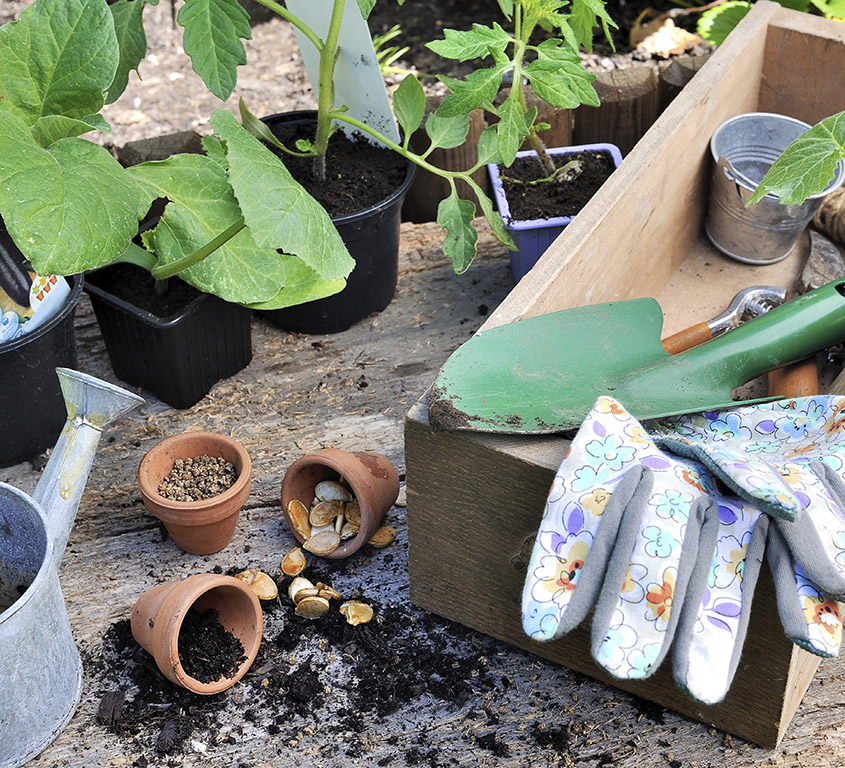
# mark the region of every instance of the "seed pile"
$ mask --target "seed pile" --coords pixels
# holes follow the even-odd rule
[[[194,458],[177,459],[171,471],[160,484],[158,490],[159,495],[172,501],[189,502],[215,497],[232,487],[238,477],[234,465],[223,458],[202,455]]]
[[[352,538],[358,534],[361,523],[360,506],[354,495],[344,482],[342,477],[337,480],[325,480],[316,485],[310,509],[299,499],[292,499],[288,504],[288,515],[294,530],[304,540],[303,548],[311,553],[322,556],[329,555],[339,547],[342,541]],[[368,543],[375,547],[383,547],[394,541],[396,534],[395,529],[387,526],[378,529]]]

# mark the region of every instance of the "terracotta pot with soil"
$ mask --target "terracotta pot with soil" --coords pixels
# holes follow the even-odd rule
[[[495,164],[487,165],[497,207],[518,249],[510,254],[511,268],[517,282],[526,274],[561,232],[592,197],[622,161],[621,151],[613,144],[588,144],[547,150],[561,176],[548,183],[536,183],[546,175],[533,150],[519,151],[513,166],[504,169]],[[570,162],[577,163],[570,174],[561,170]]]
[[[247,672],[257,655],[263,633],[263,616],[259,601],[251,588],[242,581],[228,576],[212,574],[197,574],[182,581],[158,585],[144,592],[134,606],[131,618],[131,629],[134,639],[154,658],[159,669],[167,679],[196,693],[208,695],[218,693],[232,686]]]
[[[399,492],[399,476],[393,464],[383,455],[373,452],[350,452],[339,449],[324,449],[302,456],[290,466],[284,476],[281,495],[286,522],[296,538],[308,550],[331,559],[337,559],[349,556],[368,543],[378,529],[384,516],[396,500]],[[325,481],[337,481],[348,490],[348,494],[338,501],[343,504],[357,504],[356,514],[350,508],[342,514],[353,526],[342,530],[337,538],[331,536],[326,525],[322,534],[314,515],[309,513],[318,491],[318,485]],[[326,547],[310,546],[319,532],[325,539],[334,539],[334,548]],[[351,537],[344,543],[339,543],[347,530]]]
[[[395,292],[398,276],[399,231],[402,204],[414,178],[415,166],[397,154],[362,137],[351,139],[339,130],[330,139],[326,156],[326,179],[322,181],[313,175],[314,157],[293,157],[274,148],[292,175],[326,210],[356,264],[344,289],[333,296],[288,308],[261,312],[275,325],[286,330],[305,333],[333,333],[345,330],[368,315],[384,310],[390,303]],[[313,139],[316,123],[316,111],[302,111],[269,116],[262,120],[283,143],[292,147],[297,139]]]
[[[224,435],[206,432],[191,432],[170,437],[158,443],[146,454],[139,467],[138,478],[145,506],[150,513],[162,521],[173,540],[182,550],[191,554],[204,555],[219,551],[229,544],[234,534],[240,510],[249,495],[251,484],[251,463],[248,453],[238,442]]]

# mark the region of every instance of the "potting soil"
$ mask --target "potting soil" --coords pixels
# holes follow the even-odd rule
[[[234,676],[245,659],[243,644],[219,622],[218,612],[211,608],[202,612],[191,610],[186,614],[180,629],[178,641],[179,658],[183,668],[188,675],[203,683],[212,683],[224,677],[230,678]]]

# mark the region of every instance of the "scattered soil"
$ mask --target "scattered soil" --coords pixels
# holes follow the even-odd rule
[[[602,151],[585,151],[553,156],[557,169],[574,160],[581,163],[582,170],[574,180],[562,178],[546,184],[525,184],[542,177],[545,172],[535,158],[518,158],[512,166],[506,170],[502,180],[510,211],[510,220],[521,221],[576,215],[615,170],[614,160],[608,152]]]
[[[326,177],[323,181],[314,175],[314,158],[301,158],[288,155],[271,146],[297,181],[324,206],[333,218],[353,214],[384,201],[399,187],[407,176],[407,162],[394,152],[375,145],[365,138],[351,138],[341,131],[337,131],[330,139],[326,157]],[[293,147],[298,139],[314,140],[314,121],[297,119],[292,123],[281,120],[267,121],[274,134],[288,147]]]
[[[212,683],[224,677],[233,678],[246,658],[242,643],[227,629],[219,621],[218,612],[212,608],[202,612],[191,610],[186,614],[179,632],[178,644],[179,658],[185,672],[193,678],[203,683]]]
[[[195,299],[203,294],[179,278],[171,278],[166,281],[166,291],[160,294],[156,292],[156,282],[149,272],[133,264],[117,264],[86,274],[86,282],[98,287],[117,298],[162,319],[168,318],[180,312]]]
[[[189,502],[216,497],[231,487],[237,479],[237,473],[233,464],[220,457],[203,455],[193,458],[177,459],[172,470],[159,486],[158,493],[165,498],[174,501]]]

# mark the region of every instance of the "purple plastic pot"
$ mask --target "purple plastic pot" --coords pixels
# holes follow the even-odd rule
[[[520,221],[512,219],[501,180],[499,168],[497,164],[488,164],[488,170],[498,210],[518,249],[510,253],[511,268],[515,278],[518,282],[532,267],[565,227],[575,217],[569,216]],[[586,150],[605,151],[611,155],[617,168],[622,161],[622,156],[618,147],[606,142],[548,149],[549,154],[553,156],[571,154]],[[537,155],[533,150],[525,150],[517,153],[517,158]]]

